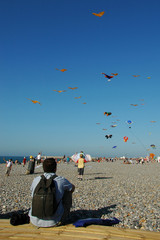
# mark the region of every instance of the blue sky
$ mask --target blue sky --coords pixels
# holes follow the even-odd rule
[[[159,155],[160,139],[159,134],[160,130],[159,121],[160,116],[159,107],[159,93],[160,85],[159,81],[160,49],[159,45],[160,39],[159,25],[160,21],[160,0],[136,0],[132,1],[124,0],[46,0],[22,0],[1,0],[0,5],[0,23],[1,27],[0,50],[0,75],[1,83],[0,106],[1,116],[0,155],[35,155],[40,151],[46,155],[71,155],[82,150],[94,156],[144,156],[152,152]],[[102,73],[103,72],[107,74],[118,73],[109,83]],[[95,16],[91,13],[98,13],[105,10],[105,14],[101,17]],[[127,119],[134,121],[130,130],[126,123]],[[42,105],[32,103],[27,98],[39,101]],[[113,115],[106,117],[103,113],[109,111]],[[113,134],[112,138],[107,140],[105,134]],[[128,142],[124,144],[123,137],[128,136]],[[68,90],[63,93],[53,92],[56,90]],[[111,128],[112,122],[116,122],[117,127]],[[156,144],[156,149],[151,149],[150,144]],[[64,73],[55,69],[68,69]],[[75,90],[71,90],[67,87],[79,87]],[[129,104],[139,104],[135,107]],[[80,95],[81,99],[74,99]],[[134,78],[133,75],[141,75]],[[107,131],[102,130],[105,127]],[[149,121],[157,121],[152,123]],[[116,144],[117,148],[113,148]]]

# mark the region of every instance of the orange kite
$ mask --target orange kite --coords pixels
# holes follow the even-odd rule
[[[66,90],[53,90],[51,91],[55,91],[59,93],[66,92]]]
[[[31,101],[32,101],[32,103],[36,104],[37,103],[41,105],[41,103],[40,102],[36,100],[32,100],[28,98],[27,99]]]
[[[75,97],[75,99],[77,99],[81,98],[81,96],[79,97]]]
[[[64,72],[68,70],[66,69],[60,69],[56,68],[56,70],[58,70],[62,72]]]
[[[69,87],[67,88],[73,90],[74,90],[78,88],[79,87],[73,87],[75,88]]]
[[[105,12],[103,11],[104,12],[96,13],[91,13],[96,16],[101,17],[103,16]]]

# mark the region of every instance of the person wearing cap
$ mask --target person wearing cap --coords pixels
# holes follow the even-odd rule
[[[34,173],[35,165],[35,159],[31,154],[30,159],[28,165],[28,170],[27,168],[26,174],[33,174]]]

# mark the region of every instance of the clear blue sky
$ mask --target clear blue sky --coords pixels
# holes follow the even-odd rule
[[[35,155],[40,151],[46,155],[70,155],[81,150],[94,156],[144,156],[151,152],[159,155],[160,141],[160,127],[159,123],[160,115],[159,107],[160,99],[160,81],[159,77],[160,67],[160,33],[159,29],[160,19],[160,0],[154,0],[54,0],[0,0],[0,27],[1,31],[0,44],[0,79],[1,83],[0,106],[1,117],[0,122],[0,155]],[[107,74],[118,73],[109,83],[102,73],[103,72]],[[105,10],[105,14],[101,17],[93,16],[93,12],[98,13]],[[127,119],[134,121],[130,130],[126,123]],[[32,103],[27,98],[39,101],[42,105]],[[106,140],[105,134],[112,134],[113,138]],[[127,144],[122,140],[125,135],[129,138]],[[107,117],[103,113],[109,111],[113,114]],[[68,90],[63,93],[53,92],[56,90]],[[66,72],[57,71],[56,68],[61,69],[66,68]],[[117,127],[111,128],[112,122],[116,122]],[[150,144],[156,144],[156,149],[151,149]],[[75,90],[71,90],[67,87],[79,87]],[[137,107],[129,105],[138,103]],[[82,96],[79,100],[74,98]],[[133,75],[141,75],[134,78]],[[107,131],[101,130],[107,127]],[[113,148],[116,144],[117,148]],[[156,123],[149,122],[156,121]]]

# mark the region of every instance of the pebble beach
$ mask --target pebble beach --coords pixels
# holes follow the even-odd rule
[[[114,162],[87,162],[85,166],[83,181],[77,180],[78,173],[74,163],[59,163],[57,166],[57,175],[63,176],[76,186],[76,188],[73,194],[73,202],[71,211],[70,222],[72,223],[78,219],[87,218],[103,218],[103,219],[115,217],[119,219],[121,222],[113,227],[137,229],[160,232],[160,163],[134,164],[125,164],[121,161]],[[35,173],[30,175],[26,175],[27,166],[17,165],[13,164],[10,176],[5,176],[6,168],[6,164],[1,164],[0,179],[0,218],[9,218],[13,212],[21,210],[26,210],[30,208],[31,204],[30,186],[34,178],[42,174],[44,169],[40,166],[35,169]]]

